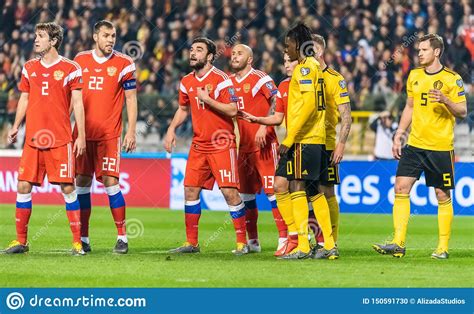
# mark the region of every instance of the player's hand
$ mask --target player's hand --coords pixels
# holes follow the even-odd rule
[[[343,143],[338,143],[335,148],[330,157],[331,165],[333,166],[340,163],[342,161],[344,153],[345,144]]]
[[[258,117],[255,116],[251,114],[244,111],[239,111],[238,114],[238,116],[242,118],[244,120],[251,123],[258,123]]]
[[[284,144],[280,144],[279,148],[279,152],[280,156],[283,156],[287,154],[289,150],[289,147],[285,146]]]
[[[256,134],[255,138],[255,142],[257,146],[261,148],[265,147],[266,143],[266,135],[267,133],[266,126],[260,126]]]
[[[164,146],[165,150],[169,153],[171,153],[174,147],[175,149],[176,145],[176,135],[174,131],[171,131],[169,129],[165,136],[164,141]]]
[[[76,158],[84,154],[86,150],[86,142],[84,137],[78,137],[75,142],[74,145],[73,150],[73,154],[75,154]]]
[[[448,98],[439,90],[435,89],[430,89],[428,95],[428,96],[431,100],[435,102],[439,102],[445,104],[448,102]]]
[[[124,138],[122,149],[123,150],[128,153],[133,152],[136,148],[136,136],[134,132],[127,132]]]
[[[401,134],[403,133],[397,133],[394,138],[393,142],[392,151],[393,157],[398,160],[400,159],[402,151]]]
[[[206,103],[207,103],[210,98],[208,90],[205,88],[198,88],[197,91],[197,95],[198,99]]]
[[[8,142],[11,143],[15,143],[17,139],[18,129],[19,128],[13,127],[8,131]]]

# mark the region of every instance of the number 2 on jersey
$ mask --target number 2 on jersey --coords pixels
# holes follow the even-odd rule
[[[103,89],[102,86],[104,78],[102,77],[91,76],[90,78],[89,85],[90,86],[88,86],[90,90],[101,90]]]

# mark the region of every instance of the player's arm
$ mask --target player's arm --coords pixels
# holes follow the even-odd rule
[[[176,128],[177,128],[185,122],[189,113],[189,106],[186,106],[180,105],[177,110],[169,126],[166,134],[164,140],[164,144],[165,150],[169,153],[171,153],[173,148],[176,147]]]
[[[232,118],[236,116],[238,111],[236,102],[224,103],[222,103],[218,101],[211,98],[207,89],[198,88],[197,93],[197,95],[198,99],[209,105],[212,109],[228,117]]]
[[[454,102],[440,91],[440,90],[435,89],[431,89],[429,92],[428,96],[431,100],[445,104],[445,105],[450,112],[457,118],[459,118],[464,119],[467,115],[467,102],[465,101],[458,102]]]
[[[339,141],[336,146],[332,154],[331,159],[331,164],[338,164],[343,158],[345,146],[347,140],[350,132],[352,121],[351,114],[351,110],[350,103],[345,103],[338,106],[338,110],[341,118],[341,127],[339,137]]]
[[[16,142],[16,138],[18,133],[18,130],[21,124],[25,118],[28,105],[28,103],[29,93],[23,92],[22,92],[20,96],[17,109],[14,123],[12,127],[8,132],[8,140],[11,144],[12,143]]]
[[[130,89],[125,91],[125,98],[127,111],[128,123],[127,131],[125,137],[124,136],[123,149],[127,152],[131,152],[135,150],[136,146],[136,124],[138,111],[137,106],[137,94],[136,89]]]
[[[85,152],[86,147],[85,132],[85,117],[82,96],[82,89],[75,89],[71,91],[71,100],[74,112],[76,127],[77,125],[78,134],[77,138],[74,144],[73,151],[77,157],[81,155]]]
[[[252,123],[256,123],[261,124],[265,126],[275,126],[280,125],[283,121],[284,117],[284,113],[280,112],[275,112],[273,115],[264,117],[257,117],[253,115],[243,111],[239,111],[239,115],[245,120]]]
[[[395,159],[400,159],[401,155],[402,146],[406,144],[406,142],[408,135],[408,129],[410,126],[412,121],[413,107],[414,102],[413,97],[408,97],[407,100],[406,105],[403,111],[398,128],[396,132],[393,140],[392,153]]]

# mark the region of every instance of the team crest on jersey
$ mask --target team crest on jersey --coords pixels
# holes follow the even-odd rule
[[[213,85],[211,84],[207,84],[206,87],[207,91],[210,92],[212,91],[213,87]]]
[[[304,76],[308,75],[310,73],[310,69],[306,67],[302,67],[300,70],[301,74]]]
[[[60,81],[58,80],[62,80],[64,76],[64,72],[60,70],[56,70],[58,71],[54,71],[53,75],[55,80]]]
[[[347,84],[346,84],[345,80],[341,80],[339,81],[339,85],[342,89],[346,88]]]
[[[251,84],[248,83],[244,84],[243,88],[244,92],[244,93],[248,93],[250,90],[250,85]]]
[[[107,67],[107,72],[109,76],[114,76],[116,73],[117,72],[117,68],[112,66],[113,67]]]
[[[462,79],[458,79],[456,82],[457,86],[462,87],[463,87],[463,83]]]
[[[443,88],[443,84],[440,80],[436,80],[438,81],[435,81],[433,85],[434,89],[441,90],[442,86]]]

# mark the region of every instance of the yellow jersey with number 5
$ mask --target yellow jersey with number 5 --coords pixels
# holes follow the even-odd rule
[[[411,70],[407,82],[407,94],[408,98],[413,98],[413,110],[411,130],[408,140],[408,144],[415,147],[428,150],[439,151],[448,151],[453,150],[455,117],[453,115],[443,103],[437,102],[429,98],[429,89],[435,89],[439,90],[454,103],[459,103],[466,100],[463,82],[459,74],[444,67],[436,73],[427,73],[424,68],[418,68]]]

